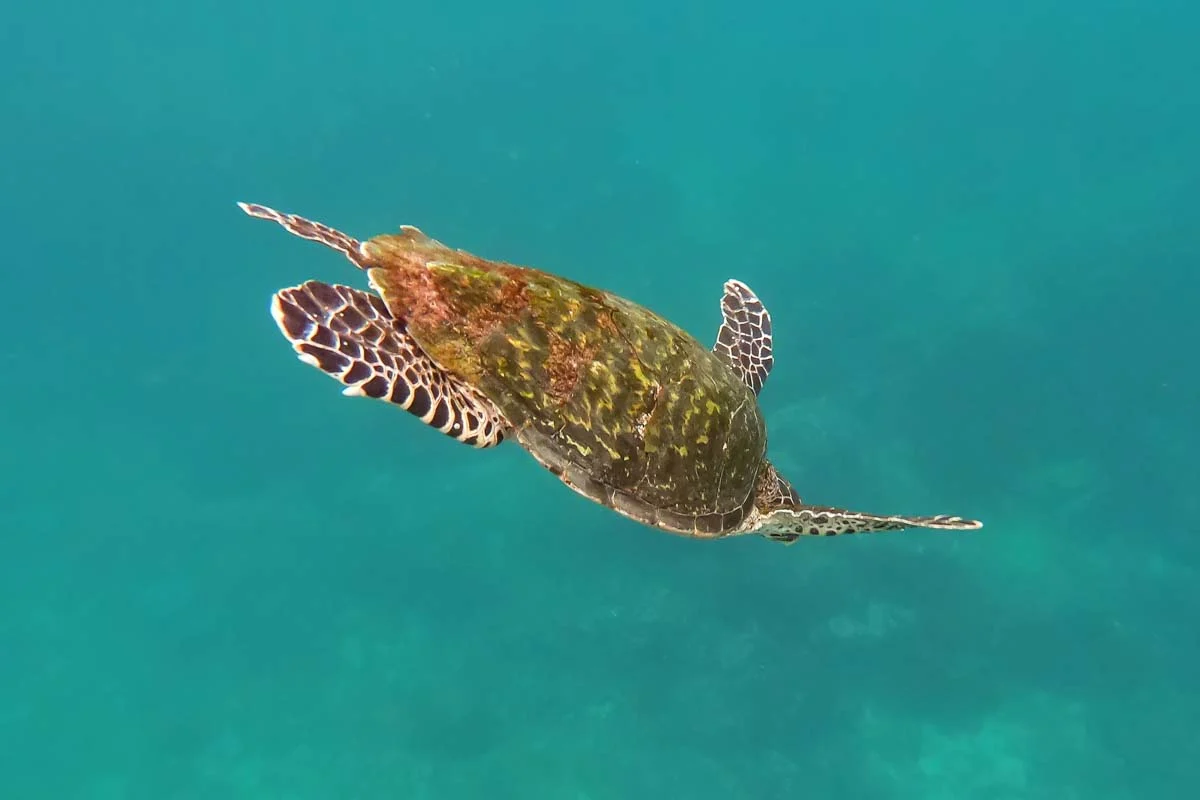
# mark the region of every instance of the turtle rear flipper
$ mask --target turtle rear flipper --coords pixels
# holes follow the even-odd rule
[[[378,296],[349,287],[309,281],[299,286],[283,289],[273,296],[272,315],[302,361],[318,368],[345,385],[344,395],[377,398],[399,406],[433,427],[459,441],[482,449],[501,443],[507,426],[500,412],[476,390],[440,368],[430,360]]]
[[[909,528],[924,528],[948,530],[974,530],[983,527],[981,522],[948,515],[922,516],[878,515],[821,506],[798,505],[792,508],[780,508],[761,516],[749,532],[758,533],[771,539],[789,544],[794,543],[801,535],[830,536],[842,534],[901,530]]]
[[[340,252],[360,269],[366,269],[368,265],[362,252],[362,244],[357,239],[327,225],[292,214],[284,213],[263,205],[253,203],[239,202],[239,207],[249,216],[276,222],[292,234],[302,238],[317,242]]]

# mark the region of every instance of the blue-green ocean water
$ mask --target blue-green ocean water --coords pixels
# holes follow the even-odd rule
[[[1200,14],[1190,2],[699,2],[319,3],[271,0],[183,5],[71,0],[9,7],[0,30],[0,221],[4,290],[0,370],[0,798],[550,798],[1153,799],[1194,797],[1200,782],[1200,494],[1196,307],[1200,300]],[[296,361],[267,312],[272,291],[310,278],[363,284],[340,256],[240,214],[235,200],[263,202],[369,237],[408,222],[457,247],[562,273],[634,298],[711,341],[722,280],[738,276],[760,294],[775,316],[776,366],[762,397],[774,457],[807,500],[882,512],[966,514],[987,523],[980,533],[915,532],[802,541],[789,549],[755,537],[698,543],[647,530],[569,492],[516,446],[473,452],[382,403],[341,398],[337,384]]]

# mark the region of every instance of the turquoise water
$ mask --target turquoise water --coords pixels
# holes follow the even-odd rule
[[[1200,781],[1198,468],[1200,196],[1200,15],[1184,2],[640,3],[312,4],[271,1],[187,5],[72,2],[10,8],[0,32],[0,226],[6,238],[0,420],[0,798],[846,798],[866,800],[1190,798]],[[239,213],[235,200],[262,202],[368,236],[408,223],[458,247],[559,272],[638,300],[708,340],[716,333],[721,282],[737,276],[755,289],[775,315],[776,367],[762,396],[774,457],[807,500],[883,512],[960,514],[985,520],[980,533],[913,532],[775,544],[756,538],[697,543],[646,530],[570,493],[514,445],[476,453],[380,403],[342,398],[335,383],[296,361],[266,312],[272,291],[310,278],[362,283],[339,256]]]

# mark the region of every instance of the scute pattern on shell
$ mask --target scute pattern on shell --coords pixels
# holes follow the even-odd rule
[[[369,277],[391,308],[405,309],[408,332],[438,364],[476,385],[510,423],[515,436],[545,463],[566,463],[587,480],[568,484],[611,508],[617,492],[630,516],[680,532],[727,530],[741,522],[753,507],[753,493],[766,446],[765,428],[753,391],[717,356],[684,331],[646,309],[622,298],[537,270],[481,260],[407,231],[366,241],[362,249],[373,265]]]

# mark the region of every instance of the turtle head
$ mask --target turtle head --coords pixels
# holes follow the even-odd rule
[[[791,485],[765,458],[756,486],[755,514],[747,532],[754,533],[790,545],[802,536],[830,536],[848,533],[872,532],[922,528],[949,530],[973,530],[983,527],[981,522],[948,515],[922,516],[878,515],[830,507],[805,505]]]

